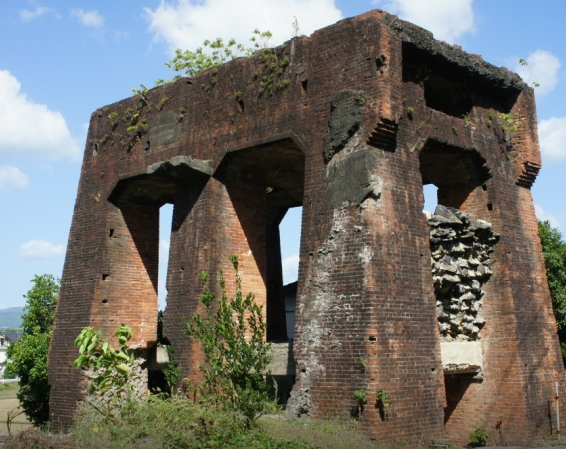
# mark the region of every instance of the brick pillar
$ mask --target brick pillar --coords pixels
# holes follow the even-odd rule
[[[167,279],[168,296],[164,320],[164,333],[175,349],[176,362],[183,366],[183,375],[197,381],[200,377],[199,365],[203,356],[198,344],[185,336],[184,318],[190,323],[195,312],[203,313],[198,299],[202,291],[202,283],[197,275],[203,271],[209,273],[209,288],[219,296],[220,292],[217,282],[219,267],[223,270],[229,297],[234,297],[234,271],[228,259],[228,255],[238,255],[243,293],[253,292],[256,302],[264,306],[264,320],[266,299],[266,235],[265,214],[265,189],[256,186],[236,185],[229,181],[223,182],[211,177],[207,183],[199,186],[182,186],[177,188],[173,218],[173,227]]]

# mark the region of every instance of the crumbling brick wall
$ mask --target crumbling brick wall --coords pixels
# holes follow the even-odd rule
[[[277,225],[289,207],[303,206],[295,340],[296,381],[287,407],[290,416],[350,416],[356,409],[353,392],[364,388],[370,401],[358,417],[361,427],[380,441],[429,440],[446,436],[463,445],[474,426],[482,426],[515,445],[547,435],[556,416],[548,407],[556,380],[562,384],[562,365],[530,190],[540,166],[533,92],[516,75],[434,39],[429,32],[377,10],[290,41],[267,54],[262,52],[149,91],[143,101],[137,96],[99,109],[92,115],[69,242],[49,360],[53,426],[68,427],[84,394],[84,375],[70,366],[76,354],[72,342],[83,326],[92,325],[110,336],[121,321],[135,328],[134,343],[149,351],[156,343],[158,231],[159,208],[165,203],[174,204],[164,329],[185,375],[198,380],[198,365],[202,355],[197,344],[185,337],[182,317],[192,317],[202,288],[197,273],[207,271],[214,283],[219,266],[227,270],[227,255],[239,255],[244,290],[254,291],[257,301],[265,305],[271,339],[285,338]],[[474,344],[479,368],[472,373],[448,370],[446,347],[439,332],[427,217],[423,213],[423,183],[437,185],[439,204],[460,210],[471,220],[484,220],[500,236],[490,255],[492,276],[482,287],[485,293],[476,318],[484,323]],[[518,132],[505,132],[498,114],[509,114],[518,123]],[[377,391],[387,392],[391,402],[387,408],[375,400]],[[494,427],[505,416],[501,435]]]

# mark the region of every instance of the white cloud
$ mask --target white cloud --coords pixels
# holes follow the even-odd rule
[[[21,245],[19,249],[19,253],[21,257],[28,259],[44,258],[57,257],[65,254],[65,245],[54,245],[50,242],[37,240],[32,240]]]
[[[432,32],[436,39],[444,40],[453,44],[457,38],[468,32],[474,31],[474,19],[473,0],[374,0],[373,3],[377,5],[383,4],[383,8],[387,9],[391,14],[398,14],[401,19],[406,20],[422,27]]]
[[[224,39],[235,38],[237,42],[247,45],[254,29],[258,28],[262,31],[270,30],[274,36],[269,45],[278,45],[293,36],[293,22],[296,15],[301,34],[309,34],[318,29],[334,23],[342,18],[341,12],[335,5],[333,0],[177,0],[174,4],[163,0],[155,10],[144,8],[150,23],[149,29],[154,35],[154,40],[166,42],[172,54],[176,48],[187,49],[195,49],[203,44],[204,40],[219,37]]]
[[[71,16],[77,18],[80,23],[85,26],[94,28],[99,29],[103,27],[105,19],[98,11],[94,10],[90,11],[86,11],[78,8],[71,9]]]
[[[30,185],[30,183],[27,175],[22,172],[16,167],[11,166],[7,165],[0,165],[0,190],[7,189],[13,187],[20,189],[24,189]]]
[[[526,59],[527,65],[521,65],[517,60],[515,67],[515,71],[522,77],[524,81],[531,85],[534,81],[539,84],[535,91],[537,96],[544,96],[550,93],[556,86],[558,82],[558,72],[561,66],[560,60],[556,56],[549,52],[544,50],[538,50],[529,54]]]
[[[167,240],[162,239],[159,243],[159,253],[160,259],[163,258],[166,263],[169,252],[170,246],[170,242]]]
[[[544,161],[553,163],[566,161],[566,147],[563,142],[566,142],[566,117],[553,117],[546,120],[541,120],[538,126],[540,146]]]
[[[0,155],[28,153],[40,154],[51,159],[58,159],[64,157],[69,157],[73,159],[78,159],[80,152],[79,147],[71,136],[64,118],[61,113],[49,110],[46,105],[35,103],[20,91],[21,86],[18,80],[7,70],[0,70]]]
[[[288,284],[297,280],[298,276],[299,255],[295,254],[282,260],[282,264],[283,276],[284,284]]]
[[[549,221],[552,227],[556,228],[560,227],[560,221],[552,214],[547,212],[539,205],[535,204],[535,212],[538,219],[538,220],[543,221]]]
[[[20,10],[19,13],[20,17],[23,22],[27,22],[35,19],[40,17],[45,14],[51,10],[51,8],[37,6],[35,10],[31,11],[26,9]]]

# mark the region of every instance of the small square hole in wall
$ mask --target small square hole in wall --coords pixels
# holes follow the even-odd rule
[[[482,190],[485,191],[487,190],[487,185],[485,184],[482,185]]]
[[[487,205],[487,209],[490,211],[494,210],[493,209],[493,207],[492,203],[488,203]]]
[[[102,274],[102,279],[103,281],[107,280],[110,276],[109,274]]]
[[[110,229],[109,232],[109,238],[113,238],[114,236],[115,229],[114,231],[114,229]]]
[[[108,302],[108,300],[107,299],[103,299],[102,302],[103,304],[107,304]]]

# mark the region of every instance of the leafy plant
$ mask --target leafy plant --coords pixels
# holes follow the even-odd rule
[[[480,446],[484,446],[486,443],[488,439],[490,434],[489,433],[484,427],[480,426],[479,427],[475,427],[474,431],[471,432],[469,437],[471,445],[475,447]]]
[[[205,363],[199,366],[204,376],[202,383],[196,389],[201,401],[210,402],[219,408],[237,410],[245,417],[247,425],[251,425],[266,409],[270,403],[269,386],[265,378],[269,375],[267,367],[271,359],[270,344],[265,342],[266,325],[263,319],[262,306],[257,305],[253,294],[249,293],[244,297],[238,269],[238,256],[228,257],[235,270],[235,297],[228,299],[223,271],[219,270],[219,286],[222,293],[218,301],[208,287],[208,274],[200,273],[204,291],[199,300],[205,307],[204,314],[195,313],[192,324],[186,323],[186,335],[200,341],[204,352]]]
[[[135,95],[139,95],[141,100],[146,103],[147,106],[151,106],[150,105],[147,99],[147,94],[149,89],[146,85],[140,84],[141,89],[133,88],[131,89],[134,94]]]
[[[167,96],[165,97],[163,97],[160,101],[158,107],[159,110],[163,110],[164,107],[167,103],[173,97]]]
[[[202,47],[197,48],[195,51],[177,49],[175,53],[175,57],[170,61],[164,64],[176,72],[180,72],[184,75],[193,76],[203,71],[217,66],[241,56],[249,57],[255,50],[262,48],[266,48],[268,43],[272,36],[271,32],[267,31],[262,32],[256,28],[250,40],[254,44],[247,48],[242,44],[237,43],[235,39],[231,39],[226,42],[221,38],[217,38],[213,41],[205,40]]]
[[[182,367],[175,363],[174,356],[174,349],[172,345],[167,345],[166,348],[168,356],[168,364],[167,368],[163,369],[163,372],[165,379],[167,382],[172,395],[176,394],[181,381]]]
[[[260,96],[266,93],[272,94],[273,91],[278,92],[284,89],[290,84],[290,80],[286,79],[276,83],[276,80],[283,75],[290,62],[290,58],[286,55],[282,57],[276,50],[267,48],[262,51],[261,60],[264,65],[264,74],[261,79],[259,92]]]
[[[376,402],[381,405],[385,406],[389,406],[391,403],[390,398],[388,394],[385,390],[378,390],[376,393]]]
[[[362,406],[366,404],[367,402],[367,394],[365,390],[361,389],[362,390],[358,390],[354,391],[354,398],[358,405]]]
[[[519,59],[519,64],[522,66],[527,67],[530,73],[529,78],[527,81],[527,85],[528,84],[531,78],[533,73],[527,60],[525,59]],[[540,87],[540,84],[537,82],[532,82],[533,87]]]
[[[414,108],[410,106],[408,107],[407,108],[407,114],[410,119],[412,119],[414,116]]]
[[[93,326],[84,328],[74,342],[79,352],[79,356],[73,363],[74,367],[92,370],[94,377],[89,386],[88,394],[95,394],[101,398],[112,389],[111,395],[106,401],[110,410],[113,406],[121,408],[124,400],[131,400],[136,387],[131,383],[135,376],[135,369],[136,364],[134,353],[127,345],[133,334],[133,330],[122,323],[115,334],[120,348],[116,349],[109,345],[109,340],[101,338],[102,330],[94,331]]]
[[[554,313],[556,319],[559,339],[561,344],[563,358],[566,360],[566,242],[557,228],[553,228],[549,221],[539,221],[538,226],[546,268],[546,274],[551,295]]]
[[[518,114],[514,113],[498,113],[498,117],[501,121],[501,127],[507,137],[509,137],[519,129],[519,121],[514,117]]]
[[[20,387],[17,396],[21,406],[29,420],[36,426],[43,426],[49,420],[49,401],[50,389],[47,373],[47,359],[59,289],[59,279],[51,275],[46,274],[39,276],[35,275],[32,281],[35,285],[24,295],[26,302],[22,323],[23,335],[18,342],[10,345],[7,350],[7,357],[10,361],[7,368],[11,373],[19,378]]]

